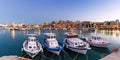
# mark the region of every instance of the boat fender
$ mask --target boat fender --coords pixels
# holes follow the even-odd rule
[[[86,42],[88,39],[86,36],[85,38]]]
[[[23,51],[23,48],[20,50]]]
[[[41,49],[41,52],[43,52],[43,49]]]
[[[66,45],[66,48],[68,48],[68,45]]]

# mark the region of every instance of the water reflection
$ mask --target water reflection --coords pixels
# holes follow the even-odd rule
[[[75,32],[79,34],[80,37],[87,37],[88,39],[92,37],[91,36],[95,34],[99,36],[101,36],[102,39],[107,41],[111,43],[108,45],[109,50],[111,50],[111,51],[115,48],[120,48],[119,45],[120,45],[119,41],[120,43],[120,37],[119,39],[120,35],[120,31],[118,30],[98,30],[96,28],[94,32],[92,32],[88,33],[90,32],[86,33],[82,32],[81,34],[80,30],[76,30]]]
[[[27,29],[26,31],[25,29],[23,32],[23,35],[27,35],[28,33]]]
[[[105,34],[105,30],[101,30],[101,32],[104,36]]]
[[[82,30],[80,30],[79,32],[81,35],[82,31]]]
[[[37,29],[36,31],[37,35],[39,35],[40,37],[41,31],[40,33],[40,29]]]
[[[16,34],[15,30],[9,30],[11,31],[11,35],[14,40]]]
[[[97,34],[98,30],[99,29],[95,29],[94,35],[95,34]]]
[[[107,48],[101,48],[103,49],[96,47],[90,47],[93,49],[91,51],[95,54],[99,54],[100,58],[101,58],[109,54],[110,54],[110,50]]]
[[[108,35],[115,36],[119,36],[120,32],[119,30],[100,30],[103,35]]]

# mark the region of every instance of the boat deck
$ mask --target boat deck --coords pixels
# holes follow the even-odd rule
[[[34,49],[34,52],[36,50],[40,50],[40,47],[38,41],[36,41],[37,45],[37,49]],[[28,51],[28,40],[24,41],[26,42],[24,46]]]

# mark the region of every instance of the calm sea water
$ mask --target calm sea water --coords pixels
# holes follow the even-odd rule
[[[113,31],[101,30],[97,30],[94,32],[90,33],[86,33],[82,32],[79,30],[75,30],[73,31],[77,33],[81,36],[84,36],[90,38],[92,34],[93,35],[95,34],[101,36],[102,38],[103,39],[108,41],[111,43],[108,46],[108,48],[103,48],[105,49],[101,48],[91,47],[92,49],[88,51],[86,55],[79,54],[71,51],[67,49],[64,49],[59,56],[53,54],[49,52],[44,49],[44,53],[42,53],[36,56],[33,60],[97,60],[104,57],[105,56],[111,53],[114,48],[120,48],[120,31]],[[28,56],[23,52],[21,50],[23,43],[27,38],[26,34],[29,33],[36,33],[38,34],[37,39],[40,43],[41,43],[44,38],[44,35],[42,35],[46,32],[50,32],[50,30],[38,30],[22,31],[14,31],[13,29],[13,31],[2,29],[0,31],[0,56],[11,55],[16,55],[28,58],[30,57]],[[64,32],[67,32],[64,30],[52,30],[52,32],[56,33],[57,37],[57,40],[61,41],[61,43],[64,39]]]

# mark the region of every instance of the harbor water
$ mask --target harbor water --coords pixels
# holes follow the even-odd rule
[[[91,50],[88,51],[86,55],[80,54],[69,50],[65,48],[64,49],[60,54],[59,56],[49,52],[50,51],[48,51],[44,49],[44,53],[40,53],[32,60],[98,60],[104,57],[109,54],[114,50],[112,49],[119,48],[120,48],[120,31],[116,30],[109,31],[107,30],[95,30],[95,32],[83,32],[79,30],[75,29],[73,31],[77,33],[80,36],[89,38],[93,35],[97,35],[101,36],[102,39],[110,42],[110,44],[106,47],[108,48],[99,48],[91,46]],[[41,41],[45,38],[44,35],[45,32],[51,32],[51,30],[46,30],[42,29],[42,30],[35,29],[27,31],[20,31],[10,30],[4,29],[0,29],[0,56],[12,55],[23,56],[21,57],[31,58],[23,52],[22,53],[21,49],[23,45],[23,43],[27,38],[26,34],[29,33],[35,33],[39,36],[37,36],[37,40],[41,43],[43,42]],[[52,32],[56,33],[56,37],[58,41],[62,42],[64,39],[64,33],[68,31],[69,30],[52,30]]]

